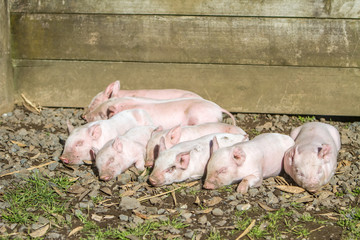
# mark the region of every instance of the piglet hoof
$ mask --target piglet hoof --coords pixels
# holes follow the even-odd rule
[[[249,184],[248,185],[248,180],[244,179],[243,179],[240,184],[239,184],[237,188],[237,192],[240,192],[242,194],[246,194],[248,190]]]

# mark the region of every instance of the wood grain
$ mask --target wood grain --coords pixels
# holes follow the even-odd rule
[[[360,67],[360,21],[355,20],[333,19],[244,18],[224,17],[155,16],[113,15],[25,14],[11,14],[13,58],[38,59],[99,60],[118,61],[153,62],[237,64],[247,64],[281,66]]]
[[[360,69],[330,68],[249,66],[233,65],[193,64],[139,63],[97,62],[60,61],[18,60],[15,64],[15,72],[19,94],[23,93],[27,98],[44,106],[85,107],[96,93],[101,92],[111,81],[120,80],[123,89],[131,89],[178,88],[193,91],[208,99],[233,112],[283,113],[321,115],[335,115],[360,116],[360,104],[355,104],[360,102]]]
[[[12,68],[10,56],[10,41],[9,12],[7,1],[0,1],[0,114],[11,111],[14,105],[13,94],[13,81]]]
[[[242,0],[238,1],[230,0],[183,0],[179,1],[159,0],[64,0],[60,1],[48,0],[11,0],[11,12],[18,12],[43,13],[80,13],[103,14],[145,14],[168,15],[196,15],[203,16],[207,15],[226,16],[238,16],[289,17],[312,18],[360,18],[360,5],[359,1],[353,0],[270,0],[263,1],[259,0]]]

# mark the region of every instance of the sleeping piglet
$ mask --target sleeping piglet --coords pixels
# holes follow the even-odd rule
[[[291,176],[294,181],[300,186],[311,192],[315,192],[328,182],[334,174],[337,166],[337,156],[341,146],[340,135],[336,128],[328,124],[317,122],[309,122],[293,130],[290,135],[295,141],[295,145],[285,153],[284,164],[284,168],[286,173]]]
[[[156,159],[153,170],[149,177],[149,182],[155,186],[160,186],[170,184],[174,182],[181,182],[190,179],[200,179],[204,174],[205,169],[211,153],[211,147],[214,136],[216,136],[220,147],[230,146],[238,142],[241,142],[248,139],[247,135],[240,134],[218,133],[216,134],[210,134],[197,139],[180,143],[166,150],[161,151],[164,146],[164,139],[162,136],[160,143],[160,156]]]
[[[69,164],[82,164],[84,160],[92,160],[93,158],[91,149],[94,147],[99,149],[108,141],[115,138],[117,136],[123,134],[129,129],[139,125],[153,125],[152,119],[150,117],[144,110],[136,109],[124,111],[116,115],[112,118],[108,120],[101,120],[86,124],[74,129],[71,125],[68,126],[70,134],[65,143],[63,154],[59,157],[63,162]]]
[[[118,136],[114,139],[106,143],[100,150],[93,148],[96,156],[96,165],[99,171],[100,179],[107,181],[115,177],[123,172],[127,169],[134,164],[136,168],[142,171],[144,170],[145,156],[145,148],[148,140],[152,132],[156,128],[153,126],[139,126],[131,129],[127,131],[124,135]]]
[[[292,138],[286,135],[275,133],[265,133],[255,137],[251,140],[246,142],[238,143],[228,147],[218,149],[217,141],[214,138],[214,143],[213,147],[215,151],[208,162],[207,169],[206,179],[203,187],[207,189],[215,189],[225,185],[229,185],[242,180],[238,186],[237,191],[243,193],[243,194],[247,192],[249,187],[261,185],[263,179],[272,176],[276,176],[281,172],[282,168],[284,154],[287,149],[294,145],[294,142]]]
[[[147,111],[154,122],[156,126],[160,125],[166,129],[174,127],[179,124],[183,126],[188,125],[195,125],[210,122],[221,122],[223,117],[222,114],[223,112],[230,116],[234,125],[236,125],[234,116],[226,110],[215,103],[204,99],[196,98],[185,98],[165,100],[160,100],[144,98],[128,97],[124,97],[120,98],[112,98],[103,103],[93,111],[87,114],[85,118],[88,122],[96,120],[105,119],[112,117],[115,114],[124,110],[131,109],[142,109]]]
[[[86,112],[91,112],[101,104],[111,98],[122,97],[140,97],[156,99],[162,99],[185,98],[201,98],[200,96],[192,92],[184,90],[178,89],[148,89],[126,90],[120,90],[120,81],[116,81],[111,83],[107,86],[105,90],[97,94],[91,101]]]
[[[189,126],[182,126],[178,125],[170,129],[163,130],[161,126],[153,131],[146,147],[146,156],[145,167],[152,167],[155,159],[156,159],[159,153],[159,146],[161,137],[164,137],[165,141],[164,149],[167,149],[171,147],[180,142],[182,142],[196,139],[209,134],[218,133],[224,133],[241,134],[245,136],[246,134],[241,128],[236,126],[224,123],[206,123],[197,125]]]

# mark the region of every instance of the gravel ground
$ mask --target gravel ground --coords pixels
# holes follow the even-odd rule
[[[280,190],[279,185],[297,185],[284,173],[279,177],[266,179],[260,187],[251,189],[244,195],[236,192],[236,184],[216,190],[202,190],[202,182],[185,183],[156,188],[149,185],[147,181],[149,170],[144,174],[138,173],[134,167],[120,175],[117,179],[107,182],[100,181],[95,167],[91,165],[65,166],[59,159],[67,136],[66,123],[68,118],[75,127],[85,123],[81,118],[82,109],[60,108],[45,108],[39,114],[33,113],[19,105],[13,112],[3,114],[0,118],[0,220],[0,239],[43,239],[211,239],[235,239],[248,228],[250,232],[245,239],[360,239],[359,180],[360,180],[360,122],[358,118],[353,119],[261,114],[236,114],[237,125],[241,127],[252,137],[261,133],[274,132],[289,134],[292,129],[308,121],[319,121],[331,124],[337,128],[341,134],[342,148],[339,153],[337,173],[320,192],[313,194],[307,192],[291,193],[292,188]],[[18,200],[9,200],[8,195],[35,178],[45,179],[53,193],[60,199],[60,205],[64,205],[64,211],[57,213],[34,207],[26,208],[26,212],[37,214],[37,217],[24,222],[17,220],[9,220],[8,216]],[[51,179],[68,179],[70,187],[61,189]],[[32,188],[28,191],[36,191]]]

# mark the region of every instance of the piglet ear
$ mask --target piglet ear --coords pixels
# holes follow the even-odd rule
[[[113,83],[114,84],[113,87],[111,97],[115,97],[119,95],[118,94],[120,90],[120,81],[118,80]]]
[[[176,157],[175,163],[177,168],[182,168],[180,169],[186,170],[188,167],[190,159],[190,152],[182,152],[184,153],[179,153]]]
[[[93,140],[95,140],[99,139],[102,134],[102,130],[100,126],[100,124],[95,124],[91,126],[88,130],[88,132],[90,136]]]
[[[163,131],[163,127],[160,125],[154,129],[151,133],[151,137],[154,136],[155,133],[158,132]]]
[[[162,151],[166,150],[165,139],[163,136],[160,138],[159,149],[159,153]]]
[[[68,133],[71,134],[71,133],[74,129],[74,126],[70,123],[69,118],[66,123],[67,123]]]
[[[286,161],[290,167],[291,166],[294,164],[294,157],[297,151],[297,146],[292,146],[294,147],[291,147],[287,150],[286,151],[284,154],[284,161]]]
[[[170,130],[166,136],[169,140],[170,139],[171,144],[175,145],[176,144],[179,142],[181,135],[181,125],[178,125],[176,126],[171,129]]]
[[[318,148],[318,157],[325,160],[326,161],[330,160],[328,158],[329,154],[330,156],[331,150],[331,146],[328,144],[322,144],[322,146]]]
[[[236,165],[240,166],[245,162],[246,158],[246,154],[240,147],[236,146],[233,149],[233,160],[235,161]]]
[[[119,92],[120,86],[120,82],[118,81],[116,81],[112,83],[107,86],[104,92],[106,97],[109,99],[110,98],[117,94],[118,90]]]
[[[115,106],[109,106],[107,110],[107,118],[111,118],[113,116],[117,113],[117,108],[116,110]]]
[[[217,138],[215,135],[210,143],[210,155],[211,155],[216,151],[219,149],[219,144],[217,140]]]
[[[91,147],[91,148],[90,152],[91,156],[92,159],[96,159],[96,155],[98,154],[99,149],[95,147]]]
[[[112,145],[114,149],[118,152],[122,152],[123,150],[123,145],[120,138],[115,138],[115,139]]]
[[[160,125],[154,129],[153,132],[159,132],[164,130],[162,126]]]

